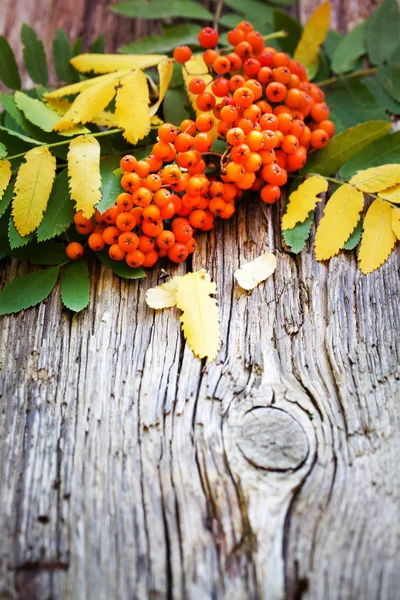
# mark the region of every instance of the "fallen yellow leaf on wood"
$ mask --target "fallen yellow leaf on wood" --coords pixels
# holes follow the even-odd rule
[[[400,209],[395,207],[392,211],[391,222],[392,229],[396,236],[399,241],[400,239]]]
[[[176,306],[176,293],[178,289],[178,282],[182,277],[176,276],[169,281],[146,291],[146,301],[149,307],[153,309],[159,309],[168,308]]]
[[[370,273],[379,267],[386,261],[394,247],[396,242],[396,236],[392,228],[392,207],[386,202],[380,199],[376,199],[369,208],[365,217],[363,225],[363,232],[360,249],[358,257],[360,268],[363,274]]]
[[[272,275],[275,270],[277,265],[276,256],[273,254],[267,252],[235,271],[235,277],[240,286],[241,287],[246,290],[253,290],[257,285],[265,280]]]
[[[286,213],[282,218],[282,229],[284,230],[293,229],[298,222],[304,222],[310,212],[315,209],[317,202],[321,199],[317,197],[321,192],[326,192],[328,188],[328,181],[319,175],[315,175],[307,179],[290,195]]]

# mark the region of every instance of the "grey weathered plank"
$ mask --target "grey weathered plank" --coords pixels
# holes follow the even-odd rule
[[[364,277],[357,271],[354,252],[342,255],[325,264],[315,262],[311,244],[296,258],[281,247],[279,207],[269,208],[256,201],[243,203],[234,219],[201,236],[192,269],[207,268],[217,284],[221,316],[222,347],[216,362],[209,365],[194,358],[183,341],[176,309],[154,312],[145,307],[145,290],[159,282],[157,270],[140,282],[124,282],[94,263],[91,271],[92,297],[90,308],[75,317],[63,309],[57,292],[42,306],[3,319],[0,335],[0,495],[1,499],[0,598],[97,598],[263,598],[394,599],[400,596],[398,507],[399,503],[398,463],[400,458],[399,355],[400,287],[398,250],[378,272]],[[272,278],[247,295],[234,284],[234,269],[268,249],[276,253],[279,267]],[[2,261],[1,283],[29,269],[27,264]],[[351,21],[371,9],[370,3],[348,2],[342,18]],[[304,19],[314,3],[302,1],[299,8]],[[192,265],[181,265],[170,272],[182,273]]]

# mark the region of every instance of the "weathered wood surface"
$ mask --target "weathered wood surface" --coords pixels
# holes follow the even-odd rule
[[[282,250],[278,211],[255,202],[242,205],[233,221],[221,223],[212,235],[201,235],[192,268],[206,267],[218,285],[223,346],[215,363],[208,365],[194,358],[184,342],[175,309],[155,313],[145,306],[145,289],[158,283],[158,272],[150,273],[146,281],[128,283],[93,264],[91,305],[76,317],[63,309],[57,292],[42,306],[2,320],[0,350],[0,499],[0,599],[143,599],[147,598],[234,599],[396,599],[400,597],[399,463],[400,459],[399,351],[400,308],[399,251],[379,271],[364,278],[356,268],[355,254],[342,255],[323,265],[316,262],[309,247],[296,257]],[[274,276],[248,295],[233,284],[234,269],[268,249],[276,253],[279,265]],[[339,1],[334,8],[339,26],[370,11],[370,3],[347,2],[343,17]],[[2,262],[1,283],[28,270],[27,263]],[[92,3],[80,3],[70,13],[91,15]],[[301,15],[309,14],[312,3],[301,2]],[[6,0],[5,14],[19,4]],[[48,16],[39,15],[43,27],[48,27]],[[174,269],[180,274],[191,265]]]

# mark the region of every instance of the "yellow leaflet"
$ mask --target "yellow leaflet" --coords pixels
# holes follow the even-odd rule
[[[189,91],[189,84],[195,77],[199,77],[204,80],[207,85],[206,91],[212,94],[211,88],[211,84],[213,80],[212,76],[209,74],[207,65],[204,62],[201,54],[197,56],[194,56],[186,63],[182,70],[183,77],[187,91],[188,96],[193,108],[198,116],[201,112],[204,112],[197,108],[196,102],[197,96]],[[218,136],[217,123],[215,123],[213,129],[209,132],[215,140]],[[214,118],[213,110],[206,113],[209,114]],[[217,103],[220,101],[216,98]]]
[[[150,107],[150,116],[154,116],[163,100],[167,91],[172,77],[173,71],[173,61],[170,59],[163,61],[158,65],[158,69],[160,80],[160,85],[159,96],[157,101],[154,105]]]
[[[27,152],[25,156],[25,163],[22,163],[18,171],[15,185],[14,198],[12,204],[12,213],[15,226],[21,236],[25,236],[36,229],[42,220],[52,188],[56,170],[56,160],[46,147],[37,147]]]
[[[92,71],[100,74],[109,73],[125,69],[146,69],[150,67],[158,65],[162,61],[168,58],[166,55],[151,54],[147,55],[131,55],[109,54],[82,54],[71,59],[70,62],[74,68],[81,72],[88,72]]]
[[[396,236],[392,228],[392,207],[386,202],[380,199],[376,199],[371,205],[366,214],[363,225],[363,233],[358,258],[361,271],[365,274],[372,272],[383,264],[389,256],[396,242]]]
[[[178,280],[178,289],[176,295],[176,301],[178,308],[183,311],[181,318],[183,333],[188,344],[196,356],[200,358],[207,357],[209,362],[215,359],[220,347],[220,337],[219,314],[217,304],[215,299],[209,296],[216,293],[216,286],[214,282],[210,282],[205,269],[194,273],[189,273]]]
[[[146,301],[149,307],[155,309],[159,309],[168,308],[172,307],[176,305],[176,293],[178,289],[178,283],[181,278],[182,277],[176,276],[169,281],[163,284],[151,289],[147,290],[146,295]]]
[[[129,73],[131,69],[128,69],[109,74],[108,74],[78,82],[52,91],[44,95],[44,99],[47,104],[50,99],[61,98],[68,95],[74,95],[82,92],[98,84],[102,83],[106,83],[108,81],[114,81],[117,77],[121,77]]]
[[[328,182],[323,177],[316,175],[305,180],[290,196],[286,214],[282,217],[282,230],[293,229],[298,222],[304,222],[310,211],[314,210],[318,201],[319,201],[318,195],[323,192],[326,192],[328,188]]]
[[[0,161],[0,199],[1,199],[7,187],[11,177],[11,164],[8,160],[4,159]]]
[[[277,263],[275,255],[267,252],[235,271],[235,277],[240,286],[241,287],[246,290],[252,290],[260,283],[272,275],[276,268]]]
[[[392,211],[391,219],[391,223],[392,229],[398,239],[400,240],[400,209],[396,208],[393,208]]]
[[[325,40],[327,34],[329,29],[330,15],[330,2],[325,2],[316,8],[305,25],[300,39],[294,53],[294,59],[301,62],[305,66],[307,70],[314,70],[318,65],[318,54],[320,47]]]
[[[93,119],[109,104],[116,94],[116,90],[119,84],[120,78],[113,78],[111,81],[101,82],[82,92],[74,101],[69,109],[53,128],[58,131],[64,131],[79,123],[85,123]]]
[[[389,201],[392,203],[396,204],[400,204],[400,185],[396,185],[381,192],[377,195],[381,198]]]
[[[359,214],[363,208],[364,202],[364,197],[362,193],[352,186],[348,184],[344,184],[331,196],[326,205],[324,211],[324,215],[320,222],[316,233],[315,246],[315,251],[317,260],[326,260],[337,254],[344,245],[354,230],[359,220]]]
[[[123,135],[131,144],[135,145],[139,140],[144,138],[150,130],[149,99],[149,93],[146,76],[141,70],[137,70],[125,77],[122,81],[117,93],[115,114],[118,126],[124,129]]]
[[[115,114],[109,111],[101,111],[96,115],[94,119],[91,120],[91,123],[93,123],[100,127],[114,128],[118,128],[118,123]]]
[[[377,167],[370,168],[360,171],[350,179],[349,183],[355,186],[360,190],[367,193],[379,192],[400,183],[400,164],[388,164]]]
[[[101,200],[100,151],[100,145],[94,136],[79,136],[70,142],[68,156],[68,172],[71,197],[76,203],[76,211],[82,211],[84,218],[90,218],[95,211],[95,205]]]
[[[163,120],[156,115],[155,115],[151,117],[150,121],[152,126],[159,126],[163,124],[164,122]]]

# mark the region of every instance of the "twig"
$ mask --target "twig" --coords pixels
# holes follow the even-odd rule
[[[214,18],[214,28],[218,33],[219,21],[221,16],[224,0],[217,0]]]
[[[337,76],[318,82],[314,82],[319,86],[325,86],[334,83],[339,80],[343,79],[347,79],[357,77],[364,77],[372,74],[377,71],[378,67],[372,67],[367,69],[348,74],[349,75]]]

